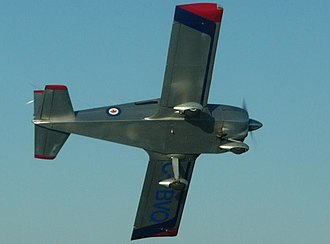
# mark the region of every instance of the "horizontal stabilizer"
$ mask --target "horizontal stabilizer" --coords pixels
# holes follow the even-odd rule
[[[69,136],[70,134],[52,130],[42,127],[35,125],[35,158],[43,159],[47,159],[50,160],[55,158],[58,153]]]

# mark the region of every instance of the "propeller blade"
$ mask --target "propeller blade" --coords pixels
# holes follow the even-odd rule
[[[242,104],[242,108],[247,111],[247,107],[245,98],[243,98]]]

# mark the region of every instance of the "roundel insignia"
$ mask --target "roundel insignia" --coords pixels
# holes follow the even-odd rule
[[[115,107],[110,107],[107,111],[108,114],[112,116],[115,116],[119,114],[120,112],[119,108]]]

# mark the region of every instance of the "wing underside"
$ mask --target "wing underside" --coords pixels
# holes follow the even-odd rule
[[[220,26],[223,10],[217,4],[207,3],[195,4],[180,5],[176,7],[169,48],[162,92],[160,100],[160,112],[153,117],[159,117],[166,116],[168,109],[180,110],[183,114],[187,110],[202,110],[207,104],[208,97]],[[175,156],[167,155],[148,151],[150,159],[147,170],[132,234],[132,240],[150,237],[171,236],[177,235],[190,182],[197,154],[193,155],[180,155],[179,160],[179,167],[172,160]],[[164,186],[173,179],[177,179],[173,170],[174,164],[175,172],[180,172],[179,176],[186,185],[186,188],[177,188]]]
[[[217,44],[223,9],[216,4],[204,3],[202,4],[195,4],[181,5],[176,7],[169,48],[160,105],[164,107],[172,108],[178,105],[192,102],[199,104],[205,107],[207,103]]]
[[[133,240],[150,237],[176,236],[178,231],[182,214],[192,174],[195,161],[198,155],[185,155],[180,161],[180,175],[188,181],[188,186],[183,190],[176,190],[160,185],[159,182],[173,177],[173,171],[171,159],[170,157],[159,153],[148,152],[150,158],[141,195],[132,235],[131,239]]]

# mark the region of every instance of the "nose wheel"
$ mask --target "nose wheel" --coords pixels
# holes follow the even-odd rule
[[[248,151],[249,150],[249,146],[246,144],[240,141],[232,139],[226,139],[228,140],[224,140],[220,145],[219,148],[225,150],[229,151],[236,154],[241,154]]]

